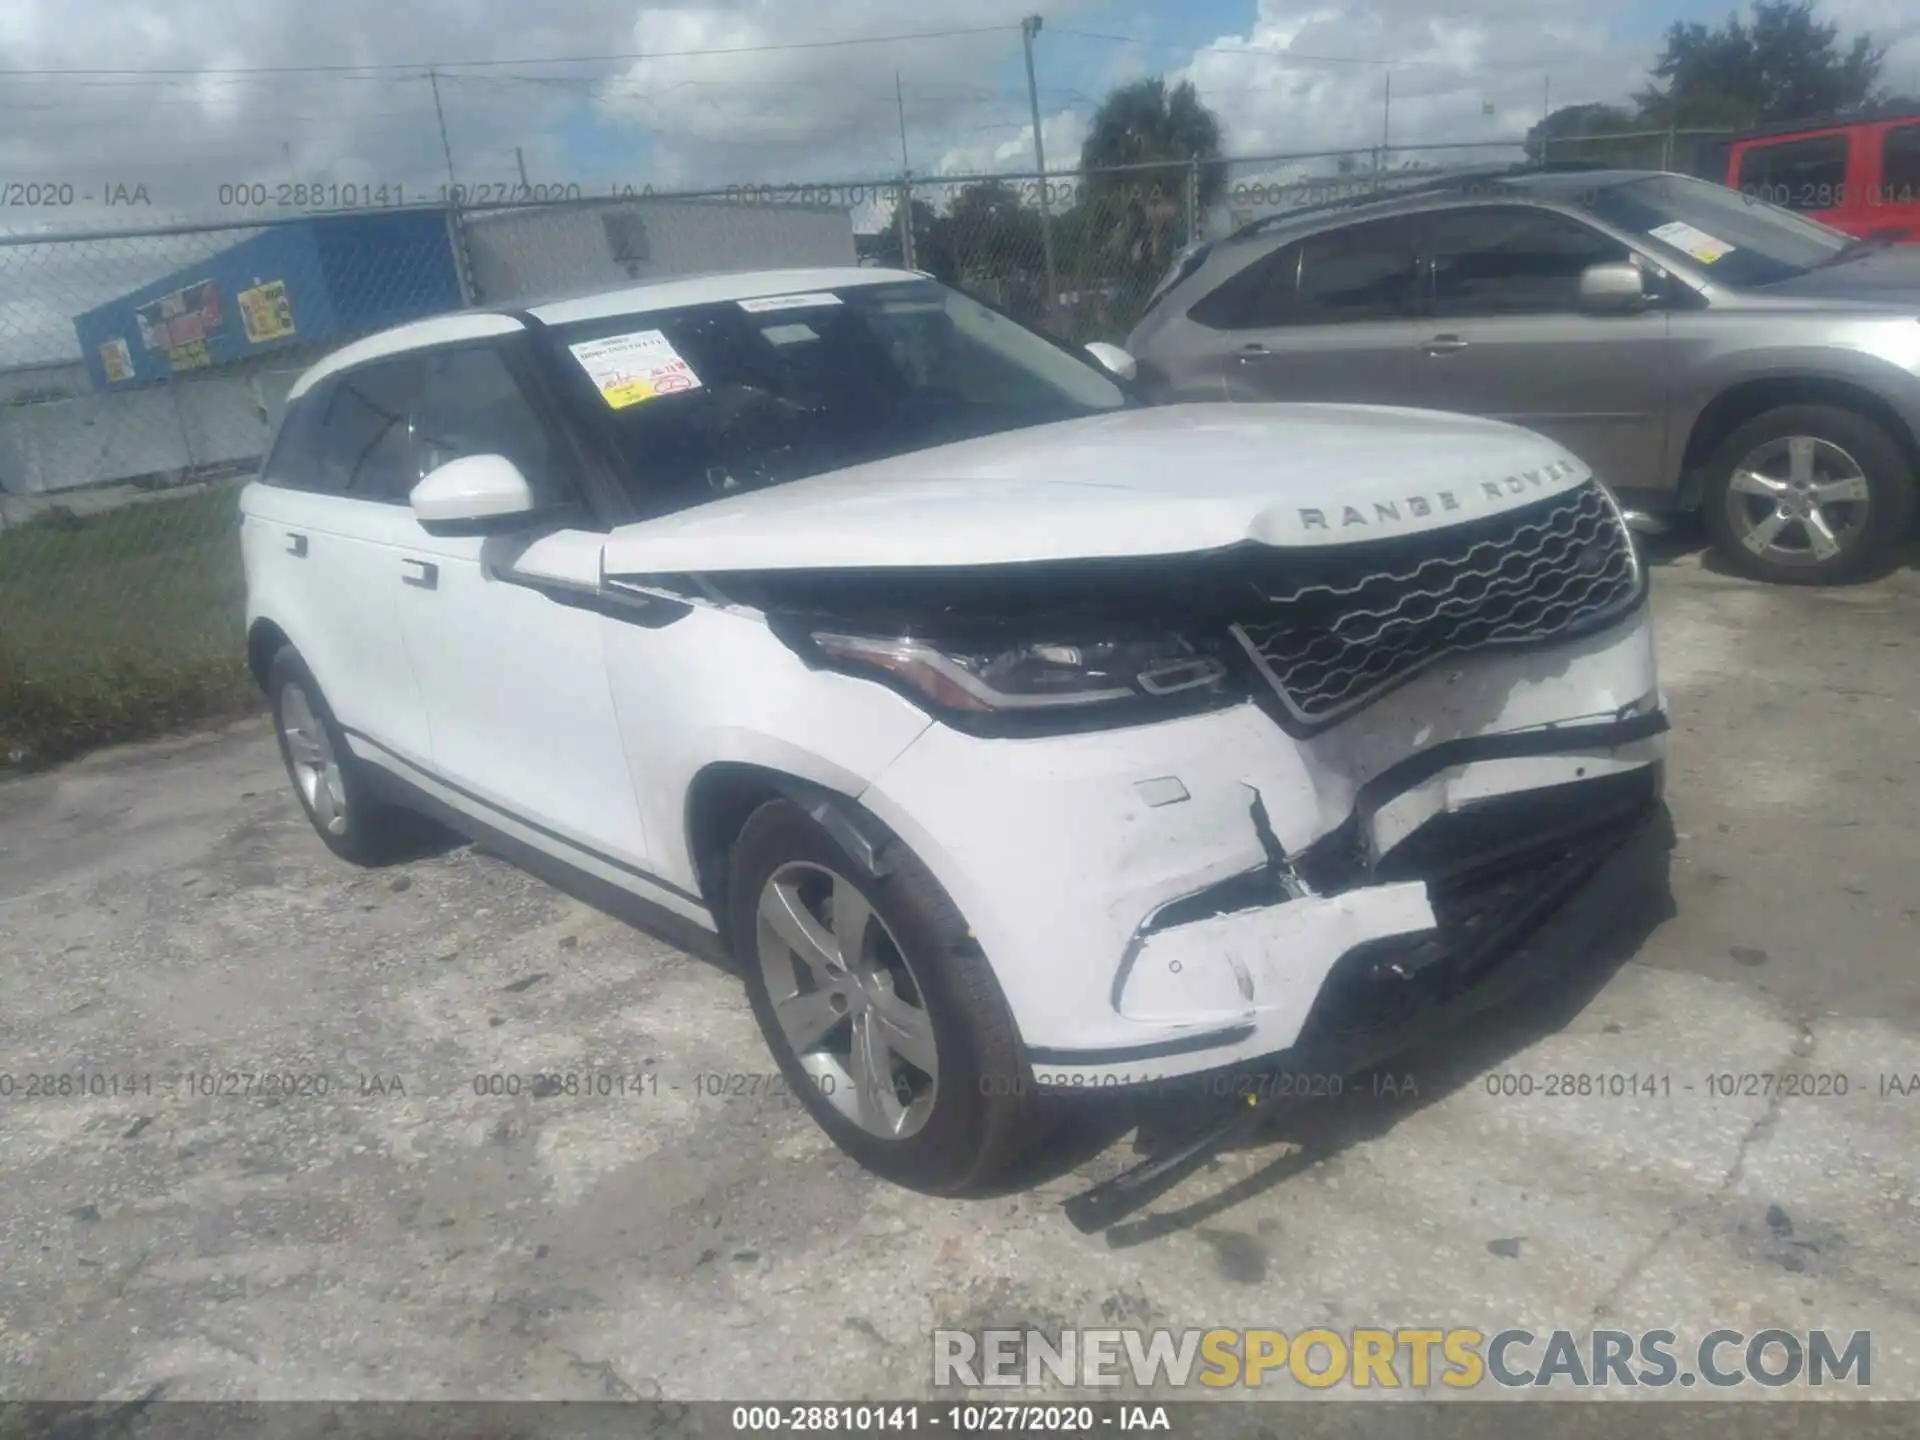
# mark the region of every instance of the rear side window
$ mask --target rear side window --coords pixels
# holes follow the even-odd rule
[[[414,413],[420,397],[418,356],[408,356],[359,366],[330,382],[306,444],[319,490],[386,504],[406,504],[419,476],[412,431]]]
[[[1849,152],[1849,137],[1839,134],[1753,146],[1741,156],[1737,185],[1743,195],[1796,211],[1820,211],[1845,203]]]
[[[1283,248],[1230,278],[1188,313],[1197,322],[1220,330],[1348,323],[1401,316],[1408,311],[1414,288],[1412,228],[1407,220],[1397,218],[1359,224],[1315,235]]]
[[[1242,268],[1189,308],[1189,318],[1209,328],[1224,330],[1265,327],[1287,323],[1296,290],[1301,247],[1294,243]]]
[[[1367,224],[1308,238],[1303,244],[1296,303],[1303,324],[1323,324],[1392,317],[1406,313],[1413,289],[1412,227],[1407,221],[1396,219]]]
[[[1427,248],[1430,256],[1435,313],[1448,316],[1481,316],[1572,313],[1578,309],[1579,276],[1589,265],[1629,261],[1631,252],[1621,243],[1556,212],[1514,206],[1444,212],[1429,217]]]
[[[310,392],[299,400],[287,405],[262,468],[261,477],[273,486],[292,489],[314,489],[311,459],[308,438],[320,409],[316,397]]]
[[[1909,124],[1892,128],[1886,134],[1883,156],[1881,204],[1920,204],[1920,124]]]

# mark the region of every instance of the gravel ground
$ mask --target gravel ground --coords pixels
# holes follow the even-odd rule
[[[764,1075],[770,1068],[736,981],[468,847],[372,873],[335,863],[305,826],[263,723],[109,753],[0,787],[0,1090],[0,1396],[44,1398],[303,1399],[848,1398],[929,1396],[933,1327],[1474,1325],[1484,1330],[1667,1326],[1691,1342],[1716,1328],[1872,1331],[1874,1395],[1920,1399],[1920,905],[1913,797],[1920,792],[1920,574],[1830,593],[1754,588],[1679,558],[1656,572],[1663,673],[1673,713],[1674,915],[1639,917],[1649,934],[1582,1007],[1530,1007],[1389,1068],[1396,1096],[1363,1082],[1195,1176],[1120,1233],[1090,1239],[1064,1223],[1058,1201],[1123,1163],[1127,1145],[1095,1124],[1067,1129],[1024,1188],[988,1201],[940,1203],[874,1182],[839,1156]],[[1566,1071],[1664,1076],[1663,1094],[1612,1098],[1495,1094]],[[1715,1096],[1707,1075],[1791,1069],[1846,1078],[1846,1095]],[[593,1072],[624,1093],[486,1095],[487,1076]],[[192,1076],[294,1076],[287,1095],[204,1094]],[[90,1095],[31,1094],[32,1076],[100,1075]]]

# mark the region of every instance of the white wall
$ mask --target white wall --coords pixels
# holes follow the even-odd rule
[[[253,373],[226,373],[129,391],[84,394],[71,399],[12,406],[0,411],[0,492],[18,496],[43,494],[217,464],[251,460],[263,454],[284,395],[298,373],[297,368]]]
[[[469,265],[480,304],[522,303],[630,284],[640,280],[700,273],[797,266],[850,266],[857,263],[850,210],[796,205],[750,205],[721,201],[645,199],[593,205],[528,208],[464,216]],[[646,258],[631,267],[615,259],[603,216],[621,211],[638,216],[645,238]]]

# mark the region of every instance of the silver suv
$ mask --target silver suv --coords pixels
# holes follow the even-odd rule
[[[1920,430],[1920,248],[1889,245],[1885,234],[1857,239],[1705,181],[1655,171],[1591,171],[1469,175],[1268,218],[1185,256],[1127,342],[1148,392],[1163,399],[1344,401],[1462,411],[1517,423],[1560,440],[1651,522],[1697,507],[1722,555],[1745,574],[1772,581],[1826,583],[1859,575],[1912,524]]]

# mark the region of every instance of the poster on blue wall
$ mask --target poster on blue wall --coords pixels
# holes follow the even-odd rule
[[[248,342],[254,345],[290,338],[296,334],[290,298],[284,281],[275,279],[239,292],[237,299]]]
[[[208,342],[221,338],[227,330],[226,318],[215,282],[206,279],[136,308],[136,319],[146,350],[161,354],[172,371],[206,368],[214,363]]]

